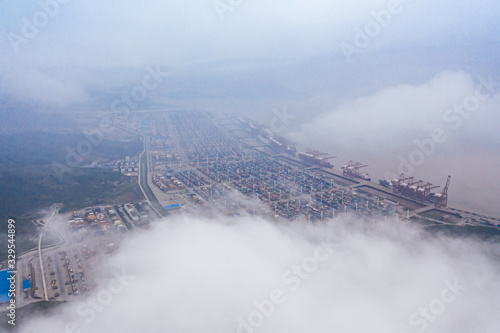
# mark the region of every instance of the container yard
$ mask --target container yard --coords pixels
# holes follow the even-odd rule
[[[231,215],[246,214],[264,214],[292,219],[303,218],[313,221],[331,218],[337,214],[348,213],[371,217],[394,215],[408,219],[413,216],[436,207],[447,212],[449,180],[441,192],[432,192],[440,186],[404,175],[394,180],[381,180],[377,183],[373,183],[367,169],[369,165],[352,160],[335,170],[332,161],[335,157],[311,148],[298,152],[295,143],[284,135],[275,133],[263,124],[236,113],[212,113],[194,110],[174,110],[166,112],[146,112],[133,118],[136,124],[123,127],[139,129],[147,148],[148,174],[147,180],[154,195],[162,207],[180,206],[164,213],[168,215],[188,212],[212,215],[219,213]]]
[[[190,213],[215,217],[220,215],[235,216],[258,215],[284,221],[300,220],[315,223],[332,219],[343,214],[353,215],[370,224],[377,219],[391,217],[423,227],[434,226],[438,224],[479,226],[500,228],[500,219],[480,215],[447,207],[450,175],[440,192],[432,192],[440,187],[404,174],[393,180],[380,180],[378,184],[371,182],[371,177],[365,172],[368,165],[351,160],[337,171],[329,161],[336,157],[311,149],[298,153],[294,142],[271,132],[259,123],[233,115],[214,116],[200,111],[172,111],[146,121],[136,116],[145,147],[142,157],[134,156],[110,164],[116,171],[145,180],[166,215]],[[23,278],[31,281],[25,292],[25,299],[32,301],[47,298],[51,300],[67,300],[79,295],[88,295],[96,284],[92,279],[92,272],[102,256],[112,255],[124,237],[134,226],[147,228],[152,211],[151,200],[147,200],[139,204],[132,203],[87,207],[69,214],[60,221],[65,227],[64,234],[71,237],[44,252],[44,272],[40,272],[39,261],[32,257],[20,263]],[[46,292],[41,288],[44,276],[47,288]],[[46,222],[36,222],[37,226],[44,227]],[[69,239],[76,244],[68,247]],[[60,261],[56,264],[53,259],[58,257]]]
[[[449,179],[441,191],[434,192],[440,186],[405,175],[392,180],[383,180],[373,183],[367,169],[368,165],[351,159],[336,170],[331,161],[335,156],[311,148],[298,152],[295,143],[282,134],[278,135],[262,123],[234,113],[212,113],[194,110],[173,110],[166,112],[147,112],[131,117],[133,124],[123,124],[127,128],[136,128],[146,144],[148,168],[147,182],[161,207],[180,206],[175,209],[165,211],[165,215],[188,212],[212,215],[219,213],[234,215],[250,213],[285,217],[290,219],[303,218],[314,221],[332,217],[337,214],[346,213],[370,216],[377,215],[384,216],[395,215],[408,220],[413,216],[435,208],[451,214],[452,209],[447,207]],[[478,225],[482,222],[468,213],[458,213],[464,217],[460,223],[470,223]],[[338,193],[347,199],[341,203],[333,201]],[[430,219],[438,223],[442,218]],[[493,219],[484,219],[490,223]],[[75,223],[74,229],[79,230]]]
[[[68,228],[70,233],[76,240],[80,241],[87,238],[91,235],[102,235],[109,234],[110,230],[122,233],[127,231],[127,227],[111,206],[105,206],[103,210],[99,207],[86,207],[82,215],[79,211],[74,211],[68,221]]]
[[[155,149],[152,155],[156,170],[168,170],[153,173],[150,178],[154,187],[165,195],[159,198],[166,208],[176,204],[173,194],[182,197],[183,205],[191,205],[207,210],[215,210],[230,215],[248,212],[260,212],[290,219],[304,218],[313,221],[328,219],[338,214],[347,213],[371,217],[392,215],[398,212],[402,217],[407,209],[415,210],[426,206],[415,202],[429,202],[431,185],[423,182],[409,184],[417,186],[414,192],[403,191],[403,182],[390,185],[398,192],[388,193],[375,188],[366,188],[360,181],[370,183],[371,178],[360,170],[369,166],[352,160],[342,167],[342,174],[330,170],[334,167],[329,161],[336,157],[311,149],[296,154],[295,142],[272,133],[261,124],[244,117],[227,114],[218,118],[202,111],[173,111],[163,116],[166,121],[156,123],[150,130],[154,133],[168,133],[168,148],[178,147],[177,164],[156,156],[166,156],[167,151],[161,151],[158,139],[150,138],[150,146]],[[254,209],[239,198],[238,194],[257,203],[264,204],[267,209]],[[248,146],[249,141],[256,146]]]
[[[188,160],[197,164],[205,162],[215,161],[219,159],[240,159],[244,157],[239,142],[235,139],[225,134],[217,127],[212,125],[205,113],[197,111],[185,111],[183,112],[173,112],[169,114],[169,118],[177,134],[181,146]]]

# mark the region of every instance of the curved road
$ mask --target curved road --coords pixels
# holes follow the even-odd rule
[[[38,250],[40,265],[42,280],[45,298],[46,301],[49,301],[48,296],[45,278],[44,272],[44,268],[42,258],[41,246],[42,242],[43,234],[46,228],[52,220],[56,212],[60,211],[59,210],[62,206],[57,209],[57,204],[53,209],[53,210],[52,214],[47,222],[41,231],[40,234],[38,245]]]

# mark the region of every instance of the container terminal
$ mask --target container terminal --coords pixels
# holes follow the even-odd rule
[[[156,198],[165,207],[176,205],[189,210],[195,205],[196,211],[207,213],[212,210],[229,215],[262,214],[277,218],[296,219],[301,218],[312,221],[328,219],[340,214],[348,213],[371,219],[382,216],[394,216],[399,219],[420,223],[424,225],[440,223],[460,225],[479,225],[500,227],[500,220],[492,217],[481,217],[482,220],[475,219],[472,213],[447,207],[451,176],[447,178],[441,191],[435,192],[440,186],[402,174],[396,179],[373,182],[366,171],[369,165],[352,161],[336,169],[331,161],[337,157],[314,149],[297,152],[295,142],[273,132],[265,126],[246,117],[232,113],[214,114],[208,112],[192,110],[174,111],[147,114],[154,125],[144,132],[138,116],[132,116],[127,121],[135,124],[135,130],[145,138],[151,148],[151,173],[148,178]],[[177,156],[175,161],[165,161],[155,157],[164,155]],[[158,141],[169,149],[159,149]],[[251,202],[259,202],[265,205],[252,205]]]
[[[448,207],[448,191],[452,176],[446,179],[440,192],[440,186],[401,173],[398,178],[373,182],[366,171],[369,166],[352,160],[336,169],[330,161],[336,157],[311,149],[297,153],[295,142],[273,133],[263,125],[235,114],[216,114],[200,111],[167,111],[129,114],[116,125],[120,128],[143,138],[145,151],[138,157],[129,157],[124,161],[109,162],[109,167],[138,181],[146,200],[139,204],[106,205],[83,208],[59,219],[63,232],[52,226],[58,221],[57,207],[47,222],[37,221],[36,225],[42,228],[39,247],[19,255],[17,264],[18,278],[17,303],[19,307],[38,301],[66,301],[76,297],[86,297],[96,285],[93,274],[99,264],[119,246],[122,239],[135,228],[147,228],[150,220],[182,213],[237,216],[266,216],[278,220],[325,221],[341,214],[351,214],[367,222],[388,217],[423,227],[444,224],[462,226],[467,225],[500,228],[500,219]],[[58,241],[51,245],[42,246],[42,235],[51,233]],[[0,271],[6,267],[6,263],[0,263]]]

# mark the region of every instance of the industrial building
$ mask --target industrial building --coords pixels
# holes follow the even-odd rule
[[[4,303],[9,302],[11,298],[9,297],[10,287],[10,281],[7,279],[11,277],[11,271],[6,269],[0,271],[0,303]]]

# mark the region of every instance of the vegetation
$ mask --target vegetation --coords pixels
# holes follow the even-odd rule
[[[48,165],[57,162],[67,166],[67,157],[71,163],[77,159],[76,167],[88,164],[95,158],[110,160],[122,159],[126,156],[136,156],[142,149],[143,145],[139,138],[137,137],[130,141],[117,141],[103,140],[102,142],[90,143],[83,134],[53,133],[39,131],[19,133],[0,136],[0,169]],[[88,155],[86,151],[80,152],[88,147],[91,147]]]
[[[118,159],[122,159],[126,156],[135,156],[139,154],[143,149],[143,144],[139,137],[137,137],[131,141],[114,141],[104,140],[100,145],[96,146],[95,151],[96,156],[114,160]]]
[[[69,211],[86,206],[90,206],[105,203],[115,203],[141,200],[142,195],[137,183],[131,182],[129,178],[117,172],[113,172],[109,169],[97,168],[79,168],[65,174],[62,182],[52,173],[50,167],[46,166],[41,168],[25,168],[15,171],[0,172],[0,230],[6,230],[7,220],[13,217],[16,221],[16,236],[19,245],[24,245],[17,251],[23,251],[33,247],[33,243],[28,239],[37,231],[30,221],[36,217],[36,212],[55,203],[64,203],[61,212]],[[0,241],[3,245],[6,236],[6,232],[0,232]],[[0,259],[5,256],[6,247],[0,249]]]
[[[445,236],[448,237],[471,238],[478,239],[484,241],[491,241],[500,242],[500,230],[493,228],[478,226],[472,226],[464,225],[466,226],[446,225],[442,224],[440,225],[430,226],[425,230],[439,237]]]
[[[142,196],[137,183],[131,183],[129,178],[117,172],[104,168],[84,168],[80,167],[90,163],[93,159],[112,160],[123,159],[127,156],[135,156],[143,149],[143,144],[138,137],[130,141],[112,141],[106,140],[92,145],[92,152],[74,167],[67,167],[68,151],[78,151],[78,146],[88,139],[82,134],[45,132],[41,131],[27,131],[20,133],[0,135],[0,212],[0,244],[6,241],[5,229],[9,218],[16,219],[16,235],[19,252],[32,248],[35,244],[31,237],[36,234],[36,227],[30,222],[34,218],[42,218],[35,215],[38,211],[55,203],[63,203],[62,212],[82,207],[104,203],[115,203],[139,200]],[[55,161],[66,167],[65,172],[58,174],[52,165]],[[5,257],[6,248],[0,248],[0,258]]]
[[[63,203],[63,212],[84,206],[97,204],[105,202],[115,202],[117,197],[123,196],[131,191],[139,195],[138,184],[130,182],[129,178],[117,172],[113,172],[109,169],[99,168],[80,168],[64,174],[62,183],[51,171],[49,166],[41,168],[25,168],[15,171],[0,172],[0,186],[2,190],[0,194],[0,218],[13,217],[17,218],[28,216],[35,210],[49,206],[54,203]]]

